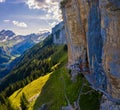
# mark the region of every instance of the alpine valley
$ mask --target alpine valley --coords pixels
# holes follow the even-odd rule
[[[17,62],[18,60],[19,62],[19,56],[20,56],[27,50],[32,47],[36,44],[44,40],[50,33],[48,32],[43,32],[45,33],[41,32],[36,34],[33,33],[33,34],[22,36],[24,35],[16,35],[13,31],[7,30],[3,30],[1,31],[0,32],[0,78],[4,77],[12,68]]]

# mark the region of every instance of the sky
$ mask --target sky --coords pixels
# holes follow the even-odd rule
[[[59,4],[60,0],[0,0],[0,30],[6,29],[7,30],[11,30],[15,32],[17,34],[22,35],[26,35],[31,33],[35,33],[47,31],[50,31],[52,27],[53,27],[57,24],[62,20],[61,16],[61,12],[59,6]]]

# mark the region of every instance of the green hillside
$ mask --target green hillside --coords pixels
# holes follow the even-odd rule
[[[25,55],[21,57],[21,62],[19,62],[11,73],[1,81],[0,90],[1,88],[0,99],[0,110],[19,110],[20,106],[22,107],[21,102],[24,93],[24,99],[29,102],[27,103],[26,101],[27,107],[28,105],[28,110],[36,110],[42,106],[44,105],[47,106],[48,110],[60,110],[62,106],[66,106],[69,104],[74,105],[74,102],[78,100],[79,103],[81,107],[81,110],[99,110],[99,106],[101,94],[93,90],[89,87],[89,85],[85,79],[82,75],[77,76],[77,78],[75,82],[71,81],[70,69],[69,71],[67,68],[67,46],[65,45],[61,46],[55,45],[52,44],[52,38],[50,35],[45,41],[39,44],[38,44],[24,54]],[[82,92],[80,94],[80,89]],[[84,82],[84,87],[83,84],[83,80]]]
[[[0,101],[2,105],[6,104],[6,100],[4,100],[8,97],[17,90],[18,90],[41,76],[45,75],[50,72],[54,70],[57,64],[61,57],[59,57],[65,53],[67,54],[67,52],[64,47],[67,47],[65,46],[54,46],[52,42],[52,36],[49,36],[48,38],[43,41],[43,42],[38,44],[29,50],[20,58],[21,60],[11,72],[1,81],[0,82],[0,92],[1,90],[0,97]]]
[[[9,74],[1,81],[0,82],[0,91],[1,91],[5,90],[8,86],[11,87],[9,86],[14,86],[16,82],[17,84],[19,80],[19,85],[23,86],[28,82],[29,83],[28,79],[29,80],[31,81],[36,78],[42,75],[43,74],[44,74],[48,71],[49,71],[50,68],[44,68],[48,66],[49,67],[51,66],[49,61],[47,61],[47,58],[51,56],[54,52],[55,50],[56,52],[56,48],[52,45],[52,36],[49,36],[48,38],[41,43],[40,43],[36,45],[25,53],[25,54],[21,56],[21,60]],[[42,66],[43,66],[45,65],[45,66],[43,69]],[[23,81],[24,79],[24,82],[21,82]],[[37,73],[39,74],[34,74]],[[22,83],[26,83],[24,84]],[[18,85],[17,86],[18,88]]]
[[[77,101],[79,94],[79,92],[82,86],[82,80],[86,80],[81,75],[77,78],[76,82],[72,82],[70,78],[70,75],[66,69],[66,67],[62,67],[53,72],[49,78],[49,79],[44,86],[41,93],[35,102],[34,107],[33,105],[33,110],[37,110],[44,104],[46,104],[48,110],[59,110],[64,106],[68,106],[68,101],[69,99],[70,104],[73,105],[74,105],[74,102]],[[90,88],[87,82],[85,81],[87,85],[83,89],[83,96],[82,94],[80,99],[79,101],[79,105],[80,103],[81,110],[99,110],[100,96],[100,94]],[[68,100],[65,97],[66,94],[68,99]],[[86,92],[90,91],[92,91],[88,93]],[[86,93],[88,94],[85,94],[84,96],[84,92],[85,93]]]
[[[83,79],[85,81],[83,82],[87,85],[83,87],[83,96],[82,94],[79,103],[81,107],[81,110],[99,110],[99,100],[101,95],[95,91],[90,88],[89,85],[83,76],[81,75],[78,76],[75,82],[71,81],[71,77],[69,73],[69,70],[66,69],[67,61],[67,52],[64,52],[64,50],[63,46],[57,46],[58,50],[48,59],[56,60],[57,58],[58,64],[54,65],[52,68],[52,70],[53,72],[41,77],[27,85],[23,88],[18,90],[8,98],[12,101],[11,102],[15,109],[17,107],[15,106],[20,106],[20,98],[24,92],[30,104],[29,105],[29,109],[27,110],[36,110],[42,106],[45,103],[48,108],[48,110],[60,110],[62,106],[67,106],[68,103],[65,97],[65,93],[66,94],[71,104],[73,105],[74,101],[75,101],[78,99],[80,88],[81,90],[82,84]],[[89,91],[91,92],[88,92]]]

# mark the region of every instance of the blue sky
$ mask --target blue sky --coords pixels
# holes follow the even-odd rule
[[[13,30],[16,34],[26,35],[27,34],[33,33],[37,33],[41,31],[45,31],[49,30],[53,27],[59,22],[62,20],[61,17],[59,6],[59,4],[60,0],[0,0],[0,30],[5,29]]]

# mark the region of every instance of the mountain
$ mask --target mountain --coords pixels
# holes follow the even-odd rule
[[[13,32],[9,30],[2,30],[0,33],[0,53],[1,51],[0,56],[0,78],[1,78],[7,74],[9,70],[9,67],[11,67],[11,62],[13,65],[12,61],[21,55],[27,50],[33,46],[37,43],[41,42],[42,41],[50,34],[49,32],[33,34],[22,36],[24,35],[17,35]]]
[[[6,66],[6,64],[8,64],[11,59],[11,55],[10,57],[9,52],[7,52],[7,49],[3,47],[0,47],[0,78],[4,76],[5,73],[2,72],[5,70]]]
[[[0,47],[0,61],[1,63],[8,62],[8,61],[10,58],[7,54],[3,47]]]
[[[19,81],[22,80],[31,74],[34,75],[36,74],[33,71],[35,70],[36,72],[40,72],[41,75],[41,72],[39,71],[44,71],[42,72],[49,70],[49,65],[48,68],[47,66],[45,70],[41,70],[42,68],[41,66],[45,64],[49,64],[49,62],[45,61],[40,61],[45,59],[47,58],[52,54],[54,53],[55,49],[52,45],[53,43],[52,44],[52,39],[50,35],[49,37],[42,42],[37,44],[27,51],[22,55],[19,58],[21,59],[19,63],[17,64],[16,65],[12,71],[5,77],[0,81],[1,85],[0,83],[0,90],[2,90],[8,86],[10,84],[15,82],[19,80]],[[57,60],[53,62],[54,63],[56,63]],[[37,65],[36,63],[37,61]]]
[[[4,30],[0,31],[0,45],[3,45],[1,44],[5,45],[5,44],[9,46],[10,45],[14,45],[18,43],[18,42],[22,42],[22,41],[30,39],[34,42],[36,43],[40,42],[41,39],[45,39],[47,35],[48,36],[50,33],[48,32],[43,32],[45,33],[41,32],[37,33],[38,34],[33,33],[28,35],[17,35],[13,32],[10,30]],[[16,43],[15,41],[16,39]]]
[[[15,36],[15,33],[9,30],[4,30],[0,31],[0,42],[4,42],[11,39]]]

